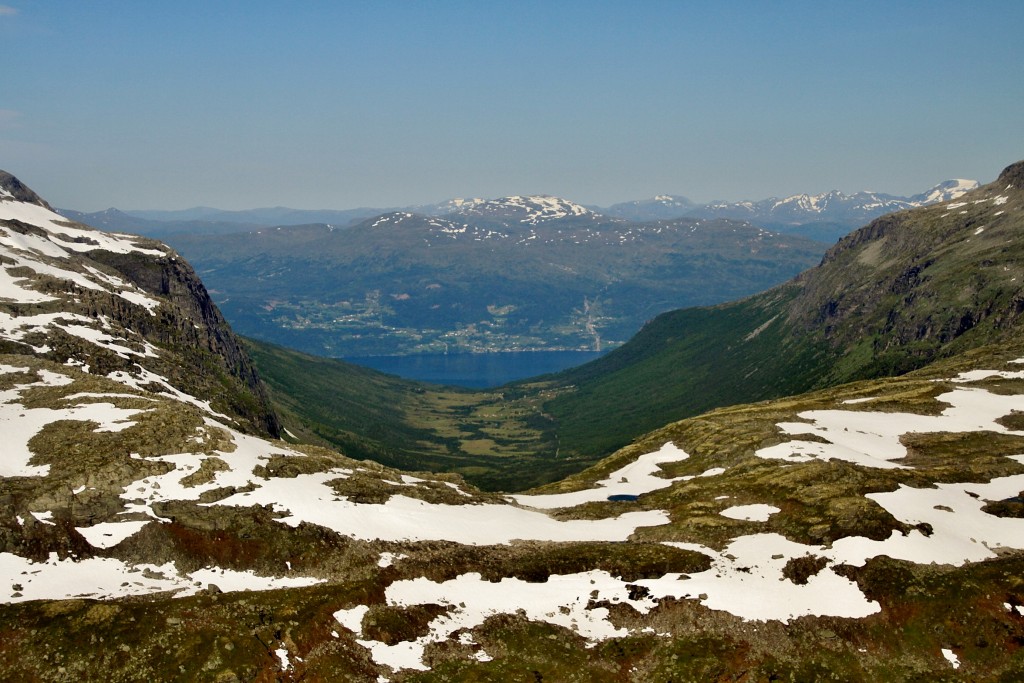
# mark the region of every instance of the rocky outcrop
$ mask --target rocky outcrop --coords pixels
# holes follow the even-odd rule
[[[1011,185],[1016,189],[1024,189],[1024,161],[1020,161],[1006,167],[1001,173],[997,179],[996,184]]]
[[[52,207],[33,191],[21,182],[18,178],[7,172],[0,170],[0,190],[4,191],[12,197],[15,201],[39,205],[52,210]]]
[[[196,367],[185,364],[176,368],[170,368],[172,384],[195,384],[182,390],[194,395],[207,396],[221,394],[233,412],[246,419],[259,432],[276,438],[280,437],[280,423],[271,405],[265,388],[251,360],[191,266],[183,259],[172,252],[163,257],[148,257],[133,253],[125,254],[97,251],[88,253],[89,257],[114,269],[129,281],[165,302],[154,316],[137,317],[130,322],[142,336],[160,346],[172,349],[186,357],[192,357],[200,368],[212,366],[209,370],[196,373]],[[234,386],[227,393],[217,385],[225,381]]]
[[[0,171],[0,262],[5,268],[5,288],[0,294],[0,312],[8,316],[0,342],[0,350],[41,356],[59,363],[73,362],[100,376],[120,372],[160,391],[182,391],[218,414],[234,418],[237,429],[275,438],[280,435],[280,424],[254,366],[192,267],[165,244],[150,239],[102,232],[57,215],[46,202],[13,175]]]

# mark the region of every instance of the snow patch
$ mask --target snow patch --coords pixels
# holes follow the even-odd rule
[[[745,505],[732,506],[723,510],[719,514],[729,518],[738,520],[763,522],[768,521],[771,515],[780,512],[780,509],[774,506],[765,504],[749,504]]]
[[[39,477],[48,475],[50,468],[49,464],[37,465],[30,462],[35,456],[29,446],[29,441],[48,425],[59,420],[89,421],[97,423],[95,431],[120,431],[134,424],[132,419],[144,410],[119,408],[108,402],[91,402],[62,409],[42,408],[27,408],[19,400],[21,390],[42,386],[61,386],[70,383],[71,379],[63,375],[46,371],[38,371],[40,381],[17,385],[12,389],[0,391],[0,427],[5,439],[3,451],[0,455],[0,476],[8,477],[19,476]],[[27,370],[2,366],[0,374]]]
[[[837,459],[873,468],[906,468],[893,461],[906,457],[906,449],[899,438],[908,433],[989,431],[1003,433],[1024,434],[1010,431],[995,421],[1015,410],[1024,410],[1024,395],[999,395],[976,388],[959,388],[937,396],[936,400],[951,405],[938,416],[864,411],[814,410],[799,413],[798,417],[809,422],[782,422],[778,426],[784,434],[813,434],[827,441],[790,441],[756,450],[757,457],[795,462],[806,462],[816,457],[825,460]]]
[[[339,610],[335,612],[333,616],[342,626],[357,635],[361,634],[362,630],[362,619],[368,611],[369,607],[365,605],[358,605],[352,608]]]
[[[388,552],[382,552],[377,564],[379,568],[384,568],[392,566],[396,560],[406,559],[408,556],[405,554],[396,554]]]
[[[596,482],[594,488],[568,493],[531,495],[521,494],[511,496],[519,504],[534,508],[551,509],[577,506],[585,503],[607,500],[610,495],[627,495],[636,496],[671,486],[674,482],[684,480],[684,477],[670,479],[660,476],[660,464],[682,461],[689,457],[687,453],[675,446],[672,442],[668,442],[658,451],[642,455],[634,461],[613,472],[606,479]]]
[[[111,548],[133,535],[149,524],[149,520],[143,521],[109,522],[100,523],[87,527],[76,527],[77,531],[95,548],[104,549]]]

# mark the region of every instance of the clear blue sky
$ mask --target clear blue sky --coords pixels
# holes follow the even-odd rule
[[[211,206],[234,209],[281,205],[302,208],[409,205],[455,197],[547,193],[599,206],[664,193],[684,194],[697,201],[752,199],[806,192],[876,190],[909,195],[950,177],[992,180],[1002,167],[1024,156],[1024,1],[840,2],[437,2],[0,0],[0,168],[13,172],[59,207],[87,210]]]

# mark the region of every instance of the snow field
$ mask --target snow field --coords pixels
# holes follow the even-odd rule
[[[156,518],[151,502],[167,500],[197,500],[203,492],[224,487],[256,487],[207,505],[234,506],[270,505],[275,511],[287,514],[277,522],[293,526],[309,521],[357,539],[395,541],[445,540],[474,545],[504,544],[516,540],[579,541],[624,541],[639,527],[668,523],[668,515],[661,511],[630,512],[611,519],[558,521],[541,512],[503,504],[463,505],[436,504],[396,494],[383,504],[357,504],[337,495],[329,485],[331,481],[349,476],[353,470],[341,468],[289,478],[262,479],[253,474],[254,468],[264,464],[273,455],[304,456],[300,453],[233,431],[209,419],[207,425],[228,430],[235,445],[233,452],[216,452],[215,456],[228,465],[228,469],[215,473],[210,482],[188,488],[180,482],[195,471],[206,455],[188,453],[152,458],[174,465],[175,469],[163,475],[147,477],[130,485],[122,495],[128,511],[145,513]],[[419,479],[406,475],[403,482],[413,486]],[[132,502],[140,498],[147,502],[141,504]]]
[[[606,479],[596,482],[594,488],[566,493],[539,495],[513,495],[512,498],[518,503],[525,506],[542,509],[553,509],[576,506],[584,503],[604,501],[613,495],[639,495],[671,486],[674,482],[691,479],[694,477],[682,477],[671,479],[660,476],[660,464],[681,461],[686,459],[690,456],[671,442],[667,442],[660,450],[640,456],[636,460],[613,472]]]
[[[809,422],[785,422],[777,425],[783,433],[792,435],[811,434],[826,439],[828,443],[795,440],[756,450],[757,457],[795,462],[806,462],[816,457],[825,460],[838,459],[867,467],[884,468],[906,468],[895,461],[905,457],[907,452],[900,440],[901,436],[910,433],[987,431],[1020,435],[1024,432],[1009,430],[995,421],[1015,411],[1024,411],[1024,396],[995,394],[978,388],[958,388],[935,397],[937,401],[950,404],[939,416],[905,413],[832,410],[812,410],[799,413],[798,417]],[[1007,375],[1018,374],[978,371],[961,375],[978,379],[996,374]],[[971,379],[957,379],[964,383]]]
[[[0,201],[0,220],[16,220],[42,228],[50,235],[49,240],[64,250],[84,252],[100,249],[121,254],[135,252],[159,256],[166,255],[165,251],[140,247],[133,244],[136,238],[126,235],[118,235],[99,231],[83,227],[74,227],[68,219],[40,205],[16,201]]]
[[[175,590],[177,597],[193,595],[204,589],[208,583],[215,582],[222,590],[245,591],[256,591],[312,585],[321,581],[308,577],[273,577],[257,576],[253,573],[221,569],[202,569],[190,574],[179,574],[172,562],[162,565],[129,565],[119,560],[108,558],[71,559],[61,560],[53,552],[45,563],[35,563],[11,553],[0,553],[0,574],[4,579],[3,588],[0,592],[0,603],[24,602],[29,600],[82,598],[107,599]]]
[[[642,615],[651,612],[662,598],[688,599],[747,620],[790,620],[808,615],[860,618],[880,610],[856,585],[827,566],[844,563],[858,565],[881,555],[922,563],[961,564],[993,557],[1002,548],[1024,548],[1024,520],[994,517],[981,510],[987,502],[1014,496],[1024,488],[1024,475],[1013,475],[982,483],[950,483],[919,489],[907,487],[868,496],[904,523],[930,525],[930,536],[915,530],[879,541],[858,537],[840,539],[828,547],[797,543],[773,532],[733,538],[721,551],[685,542],[668,544],[697,551],[711,558],[711,569],[689,575],[673,574],[629,583],[600,570],[551,576],[543,584],[511,578],[489,583],[473,572],[440,583],[421,578],[396,581],[386,588],[386,602],[396,607],[437,603],[451,609],[431,622],[427,636],[393,645],[360,638],[377,662],[397,669],[422,669],[425,646],[455,636],[472,646],[470,630],[495,614],[522,612],[530,619],[568,628],[591,642],[627,634],[597,602],[629,605]],[[149,524],[160,523],[152,504],[167,500],[196,500],[206,491],[224,487],[249,488],[206,506],[268,505],[283,516],[276,521],[292,527],[307,521],[357,539],[388,541],[444,540],[473,545],[507,544],[515,540],[574,541],[624,541],[640,527],[667,524],[668,514],[660,510],[633,512],[602,520],[556,520],[543,511],[602,501],[613,495],[642,495],[695,477],[664,477],[660,465],[685,460],[688,454],[670,442],[622,467],[588,489],[564,494],[511,496],[517,504],[443,505],[397,494],[378,504],[356,504],[335,493],[329,483],[353,475],[354,469],[341,467],[291,478],[262,478],[253,472],[275,456],[304,457],[301,452],[232,430],[209,416],[195,437],[202,442],[205,430],[224,430],[234,447],[209,453],[182,453],[151,458],[172,465],[174,470],[135,481],[121,493],[126,512],[144,512],[151,521],[106,522],[78,529],[95,548],[111,548]],[[958,387],[937,397],[949,407],[934,416],[850,410],[812,410],[778,426],[785,434],[816,434],[830,443],[797,440],[757,451],[757,456],[798,463],[814,457],[839,458],[868,467],[898,467],[906,452],[899,439],[908,432],[983,431],[1017,434],[994,421],[1024,407],[1024,397],[994,394],[978,388]],[[133,567],[111,559],[29,561],[10,554],[0,554],[0,574],[9,580],[10,594],[0,594],[0,601],[86,596],[105,598],[168,591],[190,596],[211,582],[224,590],[257,590],[316,584],[315,577],[266,577],[209,567],[182,576],[172,565]],[[39,372],[37,380],[0,393],[0,415],[5,435],[16,435],[0,461],[1,476],[46,476],[48,467],[30,465],[29,439],[56,419],[95,420],[101,429],[124,429],[142,411],[122,409],[102,400],[125,394],[78,393],[65,399],[93,401],[63,409],[27,409],[18,402],[21,390],[33,386],[60,386],[73,380],[56,372]],[[762,502],[728,507],[720,513],[734,519],[765,522],[780,509]],[[783,575],[788,562],[803,557],[820,557],[827,565],[798,585]],[[212,456],[227,464],[204,484],[189,486],[182,482]],[[335,613],[340,625],[361,636],[361,620],[369,607],[362,605]],[[979,370],[960,374],[953,382],[963,384],[991,377],[1021,378],[1024,372]],[[59,323],[99,343],[116,344],[70,316],[62,316]],[[142,369],[136,376],[115,372],[115,378],[133,387],[165,379]],[[415,488],[425,480],[404,474],[396,484]],[[388,567],[403,556],[382,552],[377,566]],[[209,405],[177,391],[175,397],[209,411]],[[34,316],[19,323],[50,324],[57,319]],[[50,510],[32,512],[42,524],[53,518]],[[24,372],[24,368],[0,365],[0,374]],[[726,471],[718,466],[698,476],[719,476]],[[290,666],[287,650],[277,653],[283,666]],[[490,656],[481,650],[474,655],[484,661]]]
[[[19,402],[21,390],[34,387],[61,386],[71,383],[71,378],[47,371],[39,371],[40,380],[32,383],[19,385],[12,389],[0,391],[0,431],[4,436],[4,445],[0,453],[0,477],[42,477],[48,474],[50,466],[29,464],[33,454],[28,445],[30,440],[49,424],[61,420],[93,421],[97,423],[96,431],[120,431],[134,424],[132,419],[144,410],[119,408],[110,403],[92,402],[62,409],[40,408],[27,408]],[[25,372],[27,368],[0,366],[0,374]]]
[[[435,582],[422,578],[395,582],[385,591],[388,605],[404,606],[436,604],[451,608],[448,613],[431,621],[429,633],[415,640],[389,645],[378,641],[358,640],[371,651],[375,661],[393,668],[427,670],[422,661],[423,650],[428,643],[445,641],[457,631],[479,626],[490,616],[520,612],[530,619],[569,628],[592,642],[628,634],[627,629],[617,628],[608,621],[608,609],[604,607],[587,608],[591,600],[630,604],[643,613],[656,606],[649,598],[630,600],[626,583],[602,571],[592,571],[568,575],[553,575],[544,583],[533,583],[514,578],[505,578],[497,582],[484,581],[478,573],[468,573],[446,582]],[[338,622],[359,636],[365,605],[334,613]]]
[[[714,557],[712,569],[692,575],[670,574],[660,578],[627,582],[600,570],[551,576],[544,583],[532,583],[509,577],[497,582],[484,581],[478,573],[468,573],[442,583],[423,578],[394,582],[386,591],[387,605],[400,606],[435,604],[450,607],[449,612],[434,619],[426,636],[392,645],[377,641],[357,640],[370,650],[375,662],[397,669],[427,670],[422,660],[426,644],[444,641],[461,629],[473,629],[493,615],[522,613],[531,620],[568,628],[591,642],[629,635],[631,631],[610,622],[608,608],[592,606],[597,602],[629,605],[642,615],[650,612],[661,598],[697,599],[710,609],[723,610],[748,620],[787,620],[806,615],[826,615],[857,618],[878,612],[878,604],[867,600],[854,583],[826,569],[801,586],[784,579],[782,571],[789,558],[802,556],[808,549],[775,533],[737,538],[721,554],[699,545],[670,543],[666,544],[696,550]],[[339,623],[360,636],[364,605],[334,613]],[[630,585],[648,589],[644,597],[630,598]]]
[[[885,555],[914,562],[958,565],[994,557],[1000,548],[1024,548],[1024,520],[995,517],[981,511],[986,502],[1005,499],[1024,489],[1024,474],[997,478],[986,484],[970,483],[939,484],[926,490],[902,486],[896,491],[868,495],[902,522],[931,525],[930,536],[916,530],[881,541],[858,537],[840,539],[829,548],[796,543],[775,532],[737,537],[720,552],[697,544],[668,542],[672,546],[698,551],[712,558],[712,568],[689,576],[676,574],[633,582],[650,591],[642,600],[629,600],[625,582],[604,574],[596,596],[615,602],[617,598],[646,614],[660,597],[695,599],[710,609],[725,611],[746,620],[789,620],[803,616],[861,618],[880,611],[879,605],[865,597],[855,583],[833,572],[828,565],[841,564],[863,565],[869,558]],[[397,582],[387,589],[387,602],[392,605],[439,604],[454,608],[431,623],[431,632],[413,642],[392,646],[364,640],[376,662],[396,668],[423,669],[422,652],[427,643],[446,639],[462,628],[474,628],[490,615],[523,609],[529,618],[571,628],[592,641],[621,634],[600,610],[586,610],[600,571],[550,577],[545,584],[522,584],[513,578],[490,584],[472,572],[440,584],[423,578]],[[898,438],[909,431],[990,431],[1014,434],[994,421],[1024,407],[1021,396],[1002,396],[978,389],[959,389],[937,397],[951,406],[938,416],[842,411],[809,411],[799,415],[812,423],[785,423],[779,426],[788,433],[815,433],[835,441],[821,452],[826,457],[842,456],[860,464],[878,468],[906,454]],[[660,451],[643,456],[586,491],[548,496],[515,496],[518,502],[536,507],[563,507],[603,499],[614,493],[641,493],[673,483],[653,475],[659,463],[686,458],[672,443]],[[818,557],[827,565],[800,585],[786,578],[783,570],[792,559]],[[780,509],[764,503],[725,508],[723,516],[763,522]],[[1019,374],[980,371],[959,377],[963,381]],[[954,653],[943,651],[953,666],[958,666]],[[358,634],[358,619],[345,622]],[[503,603],[512,592],[516,597],[513,604]],[[1024,463],[1024,455],[1012,457]]]
[[[82,534],[93,547],[101,549],[111,548],[139,531],[150,522],[146,521],[127,521],[125,522],[109,522],[99,523],[89,527],[76,527],[77,531]]]
[[[721,511],[720,514],[725,517],[738,520],[763,522],[768,520],[772,514],[780,512],[780,509],[774,506],[765,504],[750,504],[729,507]]]

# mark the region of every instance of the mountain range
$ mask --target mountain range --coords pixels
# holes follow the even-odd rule
[[[602,211],[606,214],[643,220],[660,217],[667,213],[708,217],[740,218],[766,224],[797,225],[815,220],[831,220],[839,222],[859,221],[858,225],[882,214],[952,200],[979,186],[978,181],[957,179],[945,181],[924,192],[908,197],[865,191],[849,194],[836,190],[814,195],[800,194],[782,198],[773,197],[757,201],[714,201],[700,206],[681,196],[663,195],[647,200],[617,204]]]
[[[288,225],[324,224],[345,227],[375,216],[398,211],[430,216],[453,215],[479,217],[489,214],[511,215],[527,201],[561,205],[563,210],[642,222],[688,217],[703,218],[729,218],[748,221],[775,230],[806,232],[808,237],[832,241],[870,220],[886,213],[953,199],[978,186],[978,181],[957,179],[945,181],[924,192],[907,197],[864,191],[848,194],[835,190],[826,193],[734,202],[720,201],[698,204],[681,195],[657,195],[653,198],[619,203],[606,207],[582,206],[564,199],[541,195],[530,197],[515,196],[498,199],[460,198],[429,204],[400,207],[376,208],[365,207],[341,210],[304,210],[279,207],[233,211],[204,207],[181,210],[139,210],[123,211],[115,208],[88,213],[67,209],[59,211],[66,217],[104,229],[165,237],[178,233],[219,234]]]
[[[6,680],[674,681],[683,680],[1013,681],[1024,676],[1024,422],[1021,243],[1024,164],[1009,166],[996,181],[952,201],[878,218],[835,245],[819,265],[768,292],[733,303],[660,315],[624,346],[579,370],[514,386],[479,416],[484,433],[507,441],[537,422],[520,408],[532,400],[558,427],[553,460],[629,431],[629,444],[569,478],[513,495],[480,491],[455,473],[403,472],[323,448],[273,440],[303,425],[279,385],[266,388],[194,273],[174,251],[152,240],[97,231],[58,215],[14,177],[0,174],[0,421],[4,426],[0,498],[0,677]],[[391,417],[399,423],[410,399],[448,401],[452,413],[472,413],[455,393],[355,370],[369,383],[392,382]],[[677,414],[646,431],[635,413],[645,405],[654,417]],[[315,379],[296,364],[291,379],[298,386]],[[562,430],[569,413],[587,420]],[[587,429],[603,435],[579,447]],[[794,386],[814,391],[783,397]]]
[[[407,210],[298,211],[282,208],[233,212],[202,208],[180,212],[142,212],[142,218],[112,209],[88,215],[64,211],[64,215],[107,229],[160,236],[197,266],[234,328],[247,336],[321,355],[343,357],[536,350],[607,350],[623,342],[655,315],[673,309],[728,301],[764,290],[815,264],[829,243],[876,215],[955,198],[977,184],[972,181],[948,181],[914,197],[900,198],[875,193],[806,195],[761,201],[699,206],[682,197],[666,195],[598,211],[555,196],[514,196],[497,199],[457,199]]]
[[[605,350],[622,343],[654,315],[682,306],[716,303],[748,295],[785,280],[818,261],[826,246],[806,239],[774,233],[742,221],[682,219],[638,223],[604,217],[576,204],[551,197],[515,197],[468,203],[444,218],[403,211],[379,215],[343,229],[325,225],[289,226],[223,235],[173,235],[167,240],[197,267],[233,327],[244,335],[317,354],[336,357],[535,350]]]

